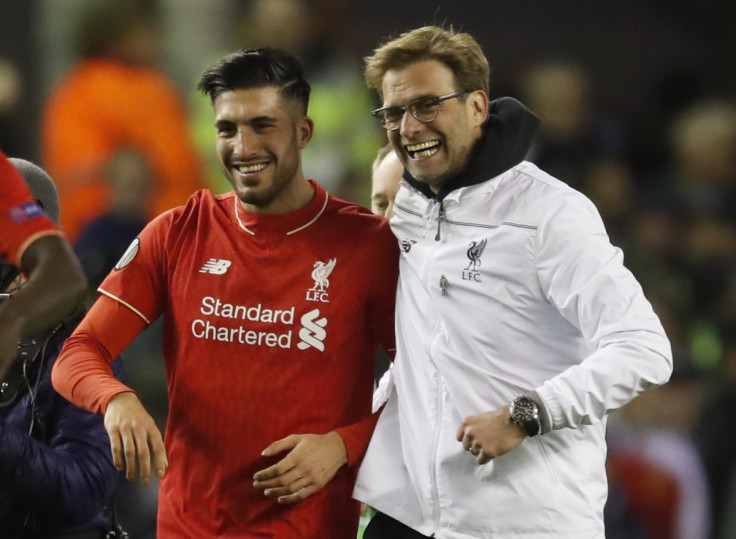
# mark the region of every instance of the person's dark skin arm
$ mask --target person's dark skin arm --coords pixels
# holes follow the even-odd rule
[[[0,378],[3,377],[17,354],[17,342],[22,337],[35,334],[51,327],[66,316],[82,298],[87,288],[87,282],[80,265],[69,243],[58,235],[46,235],[36,240],[28,246],[21,258],[21,268],[28,277],[26,284],[10,299],[0,303]]]

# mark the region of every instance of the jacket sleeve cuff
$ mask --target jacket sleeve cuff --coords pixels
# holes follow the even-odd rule
[[[535,391],[533,391],[528,394],[529,397],[537,403],[539,414],[540,425],[541,429],[540,434],[546,434],[552,430],[552,421],[550,412],[540,395]]]

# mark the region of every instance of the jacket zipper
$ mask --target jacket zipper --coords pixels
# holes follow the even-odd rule
[[[437,221],[437,232],[435,237],[435,241],[440,241],[441,236],[440,231],[441,224],[445,219],[445,213],[442,198],[439,202],[439,207]]]
[[[438,489],[437,474],[437,460],[439,440],[439,434],[441,429],[442,411],[442,393],[441,380],[438,373],[436,376],[437,386],[436,392],[437,396],[436,408],[437,412],[434,436],[432,448],[431,464],[432,497],[434,508],[434,525],[435,529],[439,529],[440,523],[440,505]],[[430,537],[434,537],[433,533]]]

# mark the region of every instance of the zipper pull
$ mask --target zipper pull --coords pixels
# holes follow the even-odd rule
[[[437,233],[435,237],[435,241],[440,241],[440,231],[441,223],[446,220],[445,219],[444,209],[443,202],[441,199],[439,202],[440,206],[439,207],[438,216],[436,220],[437,222]]]
[[[442,296],[444,297],[448,297],[449,296],[448,289],[449,283],[445,276],[446,275],[441,275],[440,281],[439,284],[442,292]]]

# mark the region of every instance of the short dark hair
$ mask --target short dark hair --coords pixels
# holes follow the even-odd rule
[[[199,81],[197,88],[204,94],[209,96],[212,102],[223,92],[269,86],[278,86],[283,97],[299,100],[303,105],[306,115],[311,87],[304,77],[303,66],[297,57],[280,49],[268,48],[257,48],[255,49],[242,49],[228,54],[206,70]]]

